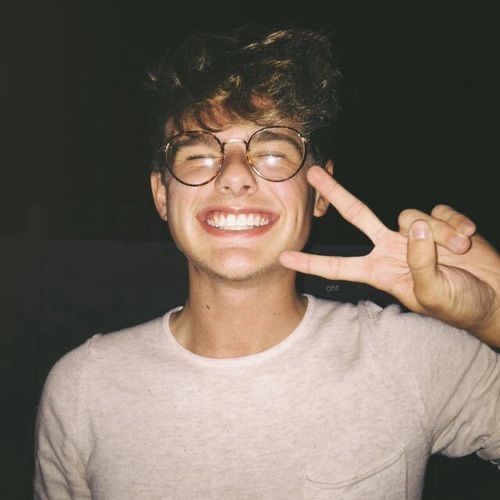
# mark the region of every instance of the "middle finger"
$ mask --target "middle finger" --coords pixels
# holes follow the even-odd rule
[[[308,178],[311,184],[321,192],[338,211],[342,217],[362,231],[375,245],[382,237],[389,230],[371,210],[370,208],[348,191],[332,177],[322,169],[313,167],[308,171]]]

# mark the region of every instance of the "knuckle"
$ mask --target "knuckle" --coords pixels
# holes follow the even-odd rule
[[[427,286],[415,285],[414,290],[415,295],[419,303],[424,307],[429,310],[436,310],[439,308],[440,300],[440,294],[436,288]]]
[[[330,271],[329,269],[330,275],[330,279],[336,279],[339,274],[340,264],[340,263],[339,259],[330,259]]]
[[[438,204],[432,209],[431,214],[434,217],[442,219],[450,214],[450,212],[454,212],[454,209],[448,205],[444,204]]]
[[[436,242],[440,243],[444,243],[455,236],[455,232],[451,229],[449,225],[441,221],[434,221],[432,225],[432,230],[433,236]]]
[[[466,219],[464,215],[456,211],[455,211],[450,215],[449,222],[453,224],[453,226],[457,226],[461,223],[465,221]]]
[[[363,209],[364,205],[363,204],[360,200],[353,200],[347,207],[345,211],[345,218],[350,221],[355,220],[358,215],[360,214]]]
[[[401,226],[405,227],[410,225],[419,215],[419,211],[415,209],[409,208],[410,209],[405,209],[401,211],[398,217],[398,222],[399,226]]]
[[[306,273],[310,274],[313,270],[313,264],[312,259],[310,255],[308,255],[305,261],[305,265],[304,266]]]
[[[435,205],[432,210],[432,212],[440,212],[448,210],[451,208],[450,206],[446,204],[441,203],[436,205]]]
[[[322,190],[324,194],[324,195],[328,200],[332,200],[336,198],[336,186],[331,184],[330,184],[323,186]]]
[[[411,267],[413,274],[417,273],[420,275],[426,273],[430,266],[427,260],[418,255],[411,255],[411,253],[408,257],[408,262]]]

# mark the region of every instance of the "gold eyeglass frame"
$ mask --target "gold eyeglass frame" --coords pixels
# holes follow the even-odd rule
[[[307,146],[309,141],[301,132],[292,127],[275,125],[264,127],[255,131],[247,140],[234,138],[223,142],[214,134],[210,132],[202,130],[198,130],[186,131],[178,133],[169,138],[165,145],[158,150],[164,154],[164,160],[168,170],[177,181],[185,185],[195,187],[206,185],[212,181],[219,175],[222,170],[225,158],[225,145],[238,142],[245,143],[245,156],[248,164],[254,173],[259,177],[270,182],[284,182],[294,177],[302,168],[305,162],[308,150]],[[285,179],[276,180],[267,178],[258,171],[251,161],[249,154],[249,145],[253,137],[264,130],[277,128],[290,130],[296,133],[301,140],[304,147],[302,160],[294,173]],[[188,135],[191,134],[208,134],[215,138],[220,147],[221,157],[219,161],[219,166],[214,175],[208,180],[202,183],[194,184],[186,182],[180,179],[174,174],[173,170],[169,164],[168,157],[168,151],[174,139],[182,135]]]

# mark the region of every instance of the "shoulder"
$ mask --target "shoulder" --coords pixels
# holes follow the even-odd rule
[[[411,312],[403,311],[399,305],[395,304],[382,307],[370,301],[361,301],[356,304],[350,303],[342,303],[315,297],[311,297],[313,306],[312,317],[319,327],[326,327],[340,335],[344,332],[359,343],[366,345],[377,355],[392,356],[418,359],[424,357],[429,360],[434,357],[447,356],[452,348],[458,360],[462,355],[470,356],[484,345],[477,338],[465,331],[454,327],[435,319]]]
[[[490,350],[488,347],[467,331],[454,327],[434,318],[402,310],[400,306],[394,305],[383,308],[370,302],[364,301],[359,303],[360,315],[360,321],[370,332],[379,348],[385,349],[389,346],[409,359],[414,358],[418,360],[425,358],[430,361],[442,362],[444,358],[448,358],[452,349],[456,360],[465,357],[471,358],[480,349]]]
[[[419,322],[420,318],[416,315],[404,313],[398,305],[394,304],[384,308],[370,301],[359,301],[358,303],[344,302],[339,302],[316,297],[312,296],[308,296],[311,303],[311,319],[323,326],[327,325],[336,329],[348,327],[352,330],[356,330],[361,333],[365,332],[369,333],[373,336],[374,332],[381,333],[388,333],[397,330],[403,332],[407,326],[414,327],[410,323],[415,321]]]
[[[44,388],[45,395],[64,392],[73,393],[81,384],[82,380],[88,372],[92,372],[92,378],[99,377],[100,372],[111,371],[118,366],[125,366],[137,357],[146,356],[148,352],[155,351],[156,344],[160,341],[163,317],[159,317],[141,324],[104,334],[96,334],[79,346],[65,354],[54,364],[47,377]]]
[[[314,316],[326,320],[340,320],[359,323],[362,328],[367,329],[373,334],[378,335],[405,337],[413,339],[418,335],[431,336],[442,339],[446,337],[458,341],[465,341],[469,338],[472,343],[477,343],[477,339],[465,331],[451,326],[436,319],[411,312],[405,311],[397,304],[393,304],[383,307],[367,300],[360,301],[356,304],[350,303],[343,303],[316,297],[312,297],[314,305]]]
[[[89,340],[91,344],[92,358],[98,358],[102,357],[110,360],[116,357],[122,358],[141,353],[150,349],[154,349],[161,337],[163,317],[159,317],[143,323],[112,332],[95,335]]]

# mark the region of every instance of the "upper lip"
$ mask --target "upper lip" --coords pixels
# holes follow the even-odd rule
[[[272,221],[278,218],[278,214],[274,211],[266,208],[260,207],[254,206],[256,207],[243,206],[239,207],[233,206],[227,206],[220,205],[216,206],[210,206],[203,209],[197,214],[197,218],[202,221],[206,221],[209,214],[213,212],[221,212],[225,213],[238,215],[239,214],[264,214],[268,216],[271,222]]]

